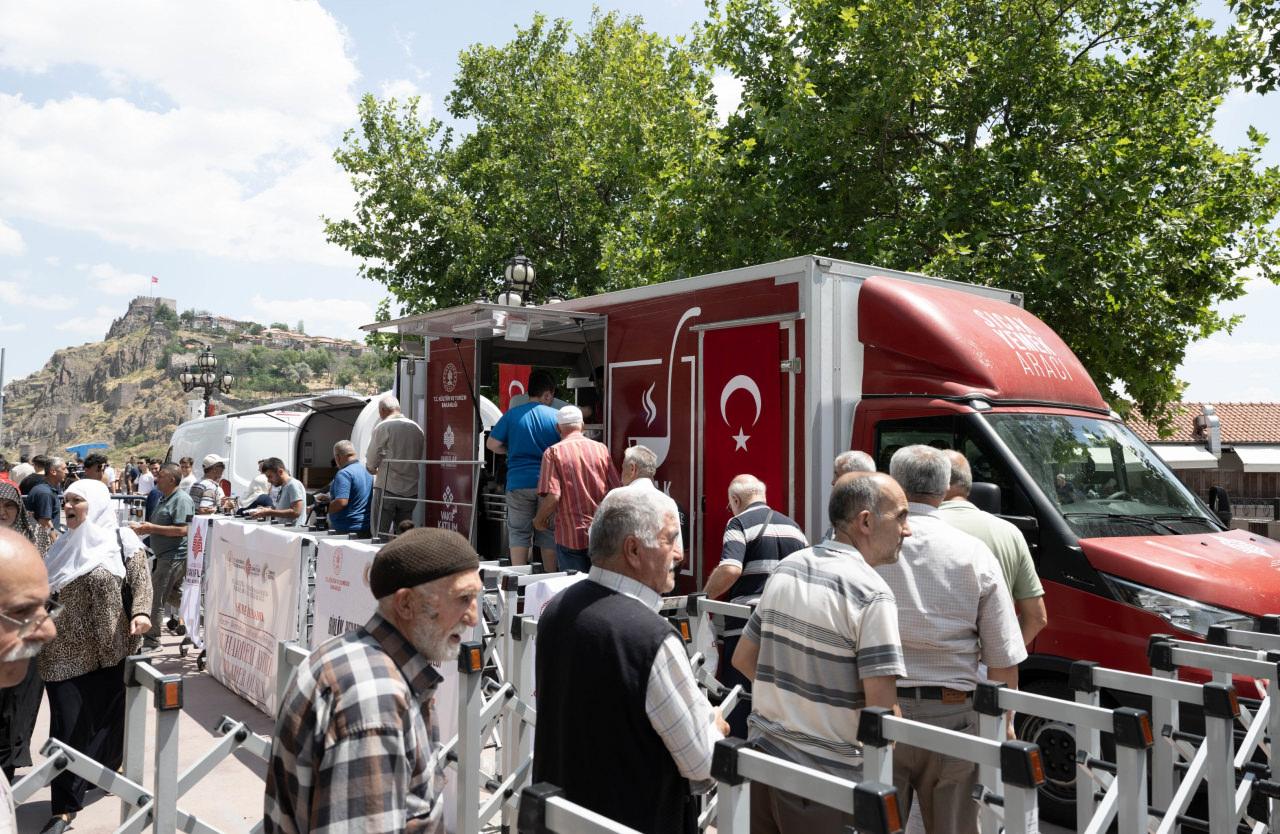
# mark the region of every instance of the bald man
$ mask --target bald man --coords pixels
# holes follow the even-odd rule
[[[46,570],[37,550],[26,538],[10,530],[4,529],[0,531],[0,687],[8,688],[23,682],[32,658],[56,636],[56,629],[52,616],[58,612],[49,602],[50,594]],[[0,772],[0,831],[17,831],[13,800],[8,780]]]

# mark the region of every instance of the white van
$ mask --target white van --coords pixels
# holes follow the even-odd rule
[[[206,454],[216,453],[229,459],[223,485],[233,497],[247,494],[250,483],[258,474],[258,460],[278,456],[293,476],[300,478],[309,491],[322,490],[333,478],[332,446],[338,441],[351,438],[358,419],[371,406],[376,419],[376,398],[345,390],[334,390],[322,394],[269,404],[256,408],[188,421],[177,426],[165,460],[175,462],[188,455],[195,463],[195,474],[200,477],[200,462]]]

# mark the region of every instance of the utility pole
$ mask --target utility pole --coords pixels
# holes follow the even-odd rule
[[[4,435],[3,428],[3,418],[4,396],[3,392],[4,382],[5,348],[0,347],[0,448],[3,448],[3,439]]]

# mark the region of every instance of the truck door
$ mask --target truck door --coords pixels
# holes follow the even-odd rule
[[[731,515],[726,502],[729,482],[738,474],[753,474],[765,483],[770,507],[794,517],[793,425],[795,393],[792,375],[784,372],[782,363],[794,355],[794,322],[774,322],[718,325],[700,331],[700,406],[699,423],[701,512],[699,516],[700,565],[694,566],[703,583],[719,560],[724,530]]]

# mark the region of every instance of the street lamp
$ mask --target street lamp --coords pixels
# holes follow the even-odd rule
[[[194,388],[202,388],[203,394],[205,416],[212,416],[211,399],[216,389],[229,394],[234,381],[233,375],[225,372],[217,372],[218,361],[210,346],[206,345],[197,357],[195,373],[190,366],[185,366],[178,376],[178,380],[182,384],[184,392],[190,393]]]
[[[517,248],[517,252],[506,264],[504,271],[504,281],[503,290],[499,297],[499,303],[509,306],[519,306],[531,303],[531,297],[536,275],[533,263],[523,252],[522,248]]]

